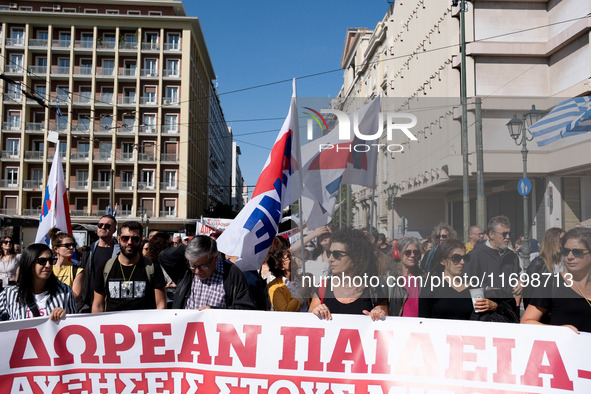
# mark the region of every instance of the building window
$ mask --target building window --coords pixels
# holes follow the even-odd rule
[[[161,16],[162,14],[162,12],[160,11],[149,11],[148,15],[153,16]]]
[[[19,183],[19,168],[17,167],[9,167],[5,169],[6,188],[7,187],[18,187]]]
[[[18,10],[23,11],[33,11],[33,8],[30,6],[22,6],[18,8],[20,9]]]
[[[163,202],[163,216],[176,216],[176,199],[164,199]]]
[[[117,15],[119,14],[119,10],[107,9],[106,12],[106,14]]]
[[[127,15],[141,15],[141,11],[137,10],[128,10],[127,13]]]
[[[177,188],[177,171],[175,170],[165,170],[164,173],[164,181],[163,188],[167,190],[176,190]]]
[[[141,181],[138,188],[141,189],[154,189],[154,175],[155,171],[153,170],[142,170],[141,173]]]
[[[84,13],[91,14],[97,14],[98,12],[98,10],[96,9],[86,9],[85,8]]]
[[[76,8],[63,8],[63,13],[77,13]]]
[[[19,157],[20,149],[20,139],[14,139],[10,138],[12,139],[7,139],[7,144],[6,144],[9,157],[13,158],[17,158]]]
[[[176,33],[169,33],[167,36],[167,50],[180,50],[180,34]]]

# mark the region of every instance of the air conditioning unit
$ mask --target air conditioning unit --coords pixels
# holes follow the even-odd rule
[[[144,190],[146,186],[144,185],[146,184],[139,184],[138,187],[139,190]]]
[[[61,9],[61,5],[58,4],[54,4],[53,6],[53,10],[56,11],[60,11]]]
[[[169,99],[165,99],[164,102],[164,104],[168,104],[167,105],[171,104],[171,100]]]
[[[156,133],[156,128],[152,128],[150,131],[150,132],[155,133]]]

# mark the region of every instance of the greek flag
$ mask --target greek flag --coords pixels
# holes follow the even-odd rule
[[[529,129],[536,141],[538,146],[542,147],[563,138],[580,134],[591,130],[591,97],[586,96],[567,100],[558,104],[545,116],[539,121],[532,125]]]

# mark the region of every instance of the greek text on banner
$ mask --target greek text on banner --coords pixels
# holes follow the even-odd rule
[[[42,318],[0,323],[0,393],[149,393],[184,394],[188,393],[305,394],[346,393],[393,394],[410,392],[465,393],[540,393],[591,392],[591,333],[576,334],[569,328],[462,321],[392,317],[374,323],[366,316],[333,315],[333,321],[320,321],[313,314],[295,313],[215,310],[201,312],[165,310],[69,316],[58,324]]]

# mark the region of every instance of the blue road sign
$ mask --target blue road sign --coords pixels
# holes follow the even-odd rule
[[[524,196],[528,195],[531,191],[532,187],[531,181],[527,178],[521,178],[518,183],[517,189],[519,194],[523,196]]]

